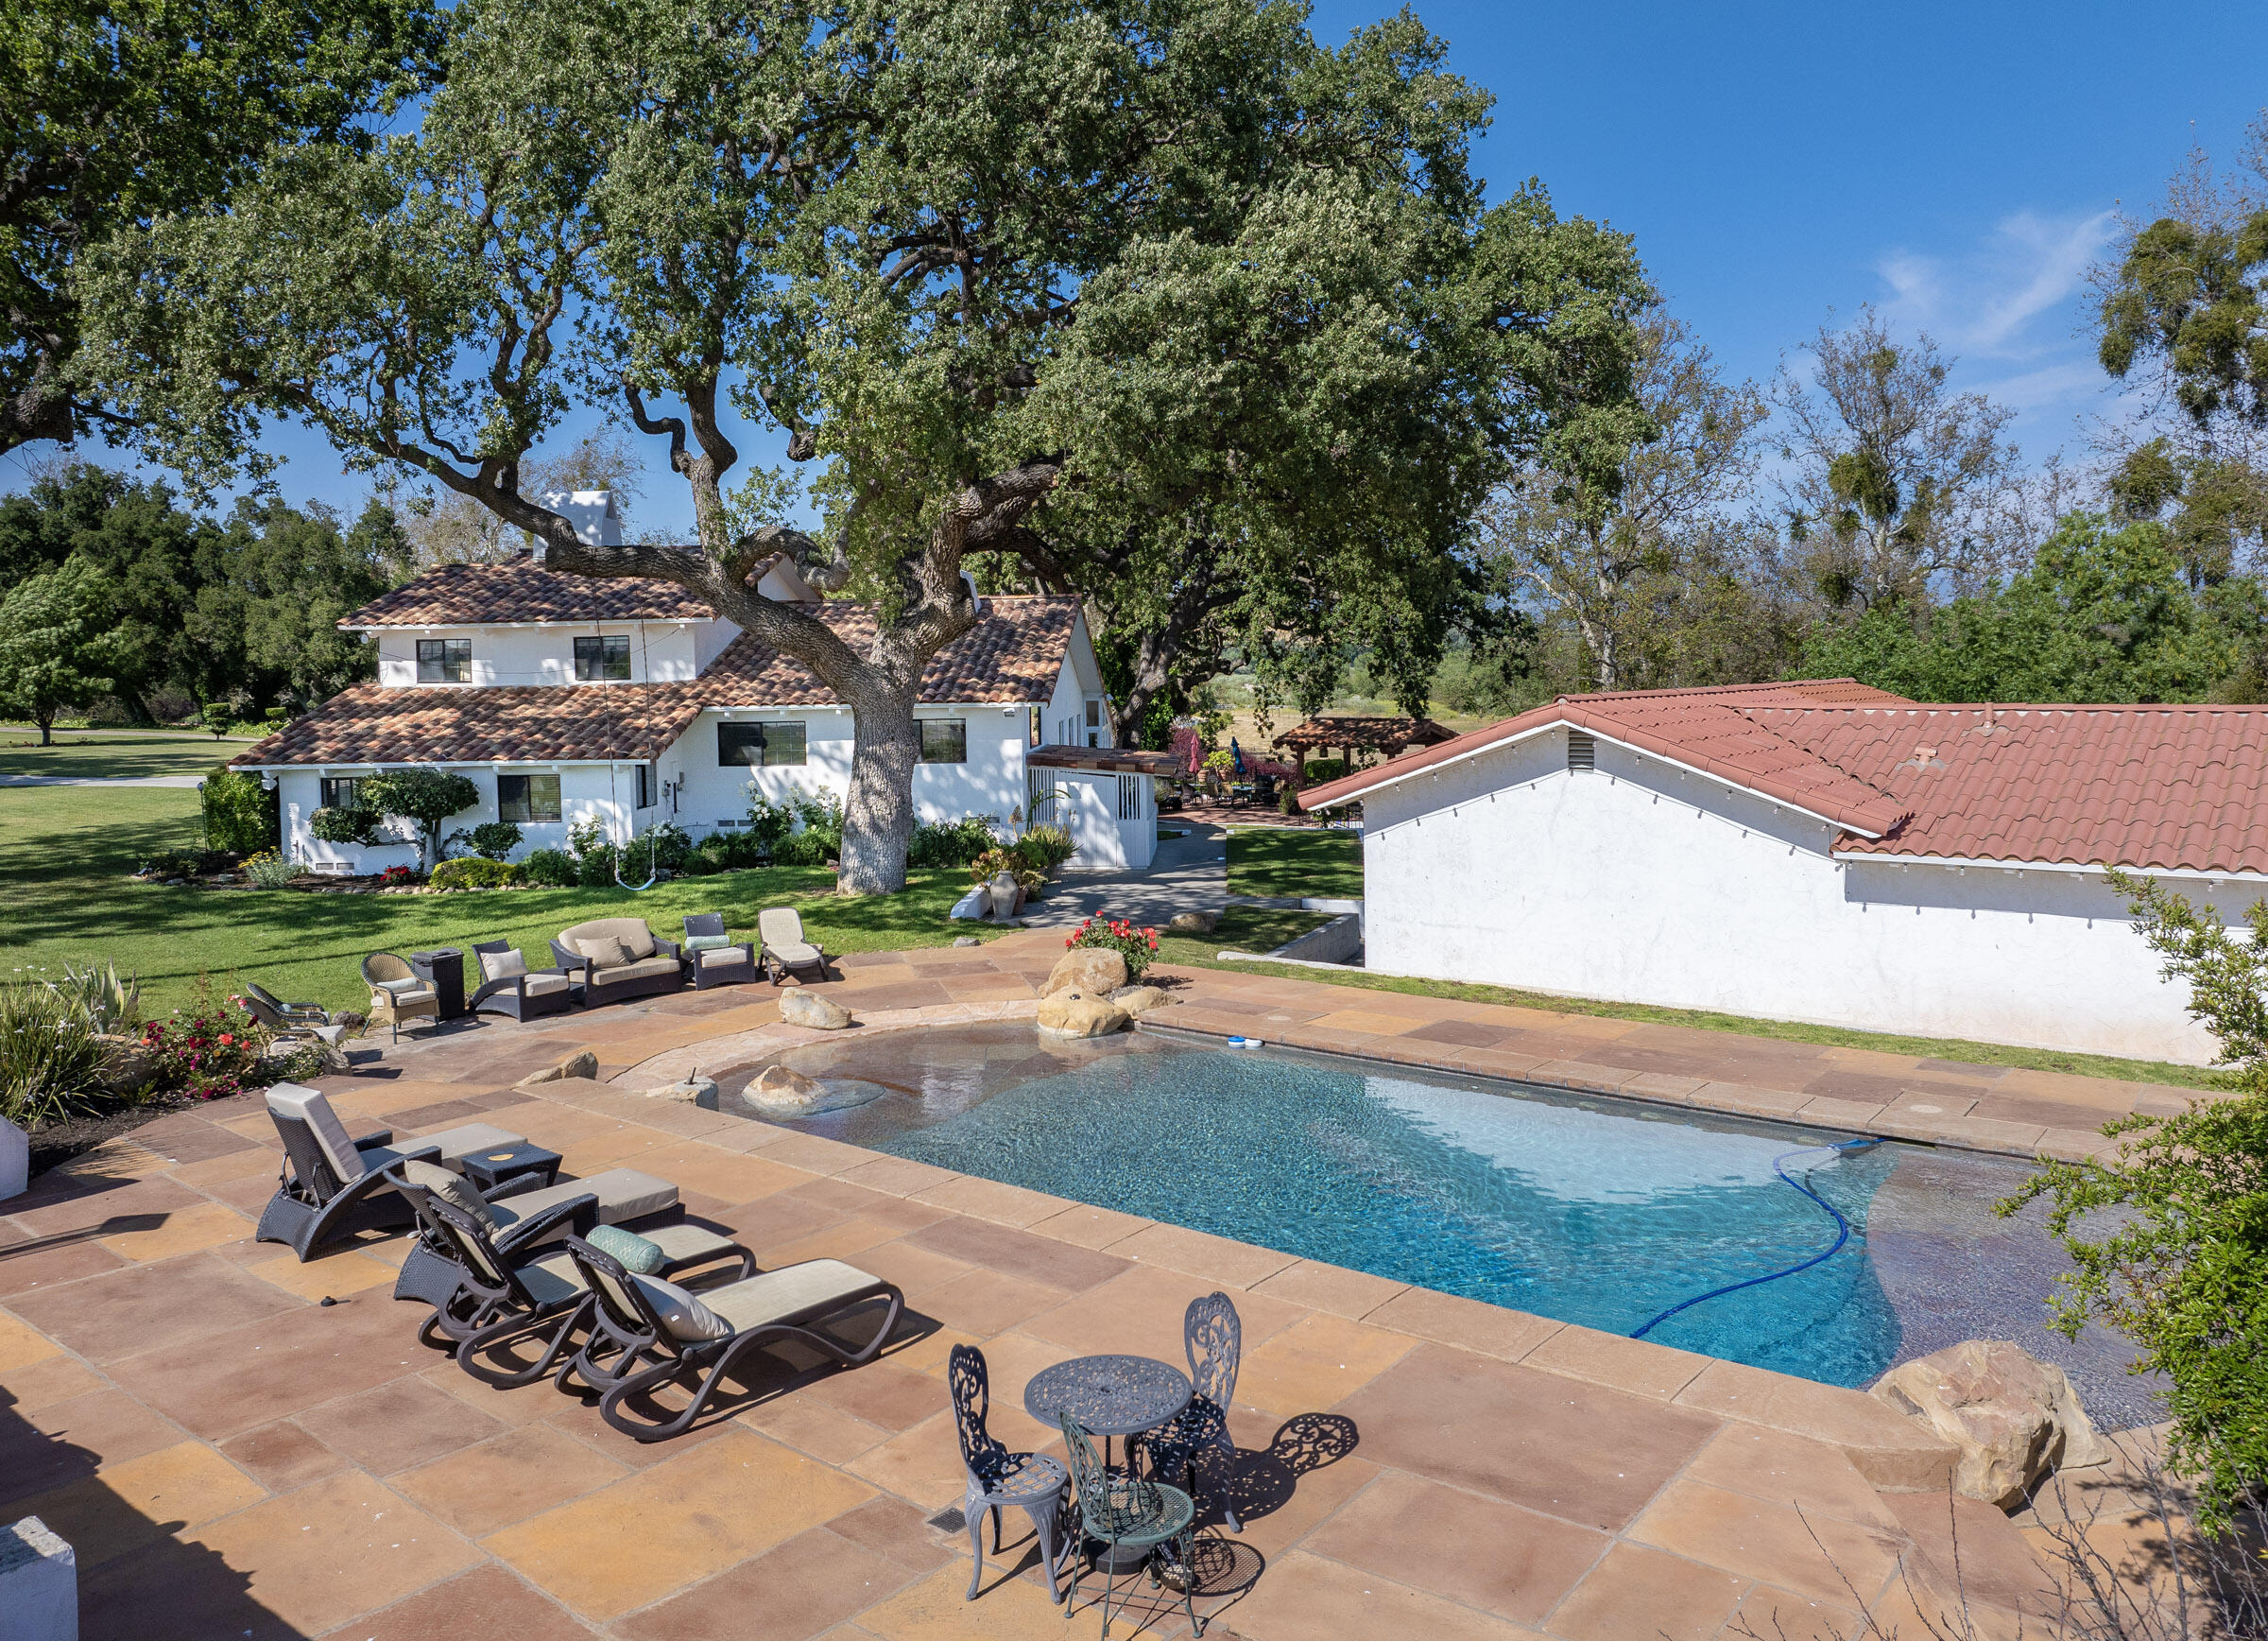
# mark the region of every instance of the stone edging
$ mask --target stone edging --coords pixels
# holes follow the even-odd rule
[[[639,1090],[684,1081],[696,1069],[710,1076],[739,1069],[778,1051],[825,1041],[854,1041],[884,1033],[916,1028],[1035,1018],[1040,1005],[1038,998],[926,1006],[857,1014],[853,998],[854,1022],[850,1028],[833,1031],[779,1023],[713,1038],[652,1057],[608,1080],[615,1087]]]

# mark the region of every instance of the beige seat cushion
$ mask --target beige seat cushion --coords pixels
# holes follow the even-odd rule
[[[540,1304],[550,1304],[584,1291],[585,1285],[572,1254],[563,1250],[548,1254],[519,1270],[523,1282]],[[643,1231],[638,1234],[661,1248],[665,1258],[672,1262],[722,1253],[734,1247],[729,1238],[699,1226],[680,1223]]]
[[[697,953],[697,959],[702,969],[746,966],[748,962],[748,954],[745,946],[733,945],[720,948],[705,949]]]
[[[773,1323],[800,1320],[849,1302],[879,1286],[877,1277],[833,1258],[802,1262],[737,1282],[701,1295],[708,1307],[740,1332]]]
[[[641,961],[599,969],[591,976],[591,984],[597,987],[605,987],[639,979],[679,973],[679,966],[675,959],[657,956]]]
[[[573,950],[581,950],[580,941],[610,939],[619,940],[627,948],[630,961],[640,961],[653,957],[657,949],[655,939],[644,921],[639,918],[612,918],[593,920],[575,925],[562,932],[559,940]]]
[[[818,964],[823,960],[823,955],[817,947],[807,943],[793,942],[785,944],[767,944],[765,951],[782,964],[793,967]]]
[[[525,995],[538,996],[567,990],[571,987],[572,981],[568,976],[557,975],[531,975],[526,977],[523,990]]]
[[[385,1168],[406,1154],[434,1145],[440,1148],[439,1165],[461,1174],[463,1158],[484,1150],[502,1149],[521,1144],[524,1137],[493,1126],[475,1122],[423,1136],[398,1137],[392,1146],[366,1148],[360,1154],[369,1166]]]
[[[565,1182],[553,1186],[500,1199],[490,1203],[490,1212],[501,1228],[507,1228],[558,1203],[588,1194],[599,1198],[598,1219],[600,1223],[622,1223],[662,1211],[678,1203],[679,1194],[676,1184],[630,1168],[615,1168],[580,1180]]]

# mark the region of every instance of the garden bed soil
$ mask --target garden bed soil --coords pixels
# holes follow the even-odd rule
[[[194,1102],[176,1097],[163,1097],[133,1105],[121,1101],[92,1112],[86,1112],[26,1131],[29,1143],[29,1172],[32,1179],[163,1116],[186,1109]]]

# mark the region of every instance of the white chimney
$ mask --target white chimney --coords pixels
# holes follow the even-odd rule
[[[620,519],[610,490],[546,493],[541,500],[547,509],[569,521],[580,541],[589,545],[601,546],[622,545],[623,538]]]

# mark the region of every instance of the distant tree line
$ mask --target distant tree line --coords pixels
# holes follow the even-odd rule
[[[299,510],[273,498],[239,503],[224,521],[181,509],[167,487],[81,463],[57,469],[0,501],[0,704],[48,728],[59,714],[109,704],[122,723],[150,723],[216,706],[237,718],[258,720],[270,707],[303,708],[374,674],[374,651],[365,635],[338,631],[337,620],[406,577],[412,559],[411,540],[390,509],[374,500],[351,523],[320,504]]]

